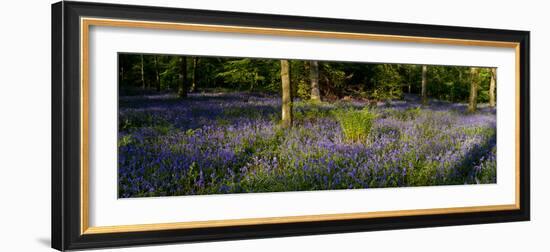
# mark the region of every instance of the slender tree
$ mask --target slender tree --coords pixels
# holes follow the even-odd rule
[[[157,92],[160,92],[161,85],[160,76],[159,64],[159,60],[157,55],[155,55],[154,58],[155,71],[156,83],[156,88]]]
[[[187,96],[188,87],[187,80],[187,59],[185,56],[181,56],[179,59],[180,63],[181,78],[180,85],[178,91],[178,96],[181,98],[186,98]]]
[[[402,92],[411,93],[411,69],[409,65],[399,64],[397,64],[395,69],[398,76],[399,75],[401,79],[400,83],[401,82],[403,82],[403,83],[400,88]]]
[[[120,74],[119,78],[120,82],[119,85],[124,85],[125,80],[124,76],[125,78],[124,64],[126,60],[125,61],[125,57],[123,57],[119,56],[119,62]]]
[[[319,68],[318,61],[310,61],[310,65],[309,67],[310,71],[311,91],[311,95],[310,99],[313,101],[319,101],[321,100],[319,86]]]
[[[489,90],[489,103],[490,107],[495,107],[496,105],[495,93],[496,83],[496,68],[491,68],[491,76]]]
[[[478,74],[478,68],[474,67],[470,67],[470,91],[468,108],[468,112],[475,112],[477,109],[477,101],[478,81],[479,81]]]
[[[408,82],[407,80],[408,85],[407,83],[408,89],[408,94],[411,94],[412,90],[412,83],[410,73],[408,75]]]
[[[289,60],[281,60],[280,62],[281,66],[280,70],[282,89],[282,126],[286,128],[292,126],[292,105],[291,86],[289,73],[290,73]]]
[[[403,93],[409,92],[418,94],[419,99],[425,104],[429,104],[428,96],[454,102],[470,103],[470,90],[472,72],[470,67],[448,66],[377,64],[349,64],[338,62],[310,61],[289,61],[289,74],[292,96],[297,95],[305,99],[322,100],[322,96],[338,98],[347,97],[361,97],[376,101],[404,98]],[[139,54],[123,54],[119,55],[118,78],[123,88],[130,87],[147,90],[174,90],[175,95],[185,96],[184,91],[191,92],[203,87],[208,88],[221,87],[234,90],[259,90],[269,92],[280,92],[281,84],[280,60],[241,58],[213,58],[186,56],[186,63],[181,56]],[[496,69],[478,67],[476,84],[478,100],[487,100],[488,106],[496,106],[497,82]],[[182,76],[182,64],[186,64],[186,80]],[[179,87],[185,85],[185,90]]]
[[[196,82],[197,68],[199,60],[199,58],[197,57],[193,57],[193,64],[192,77],[192,81],[191,85],[190,92],[194,92],[196,88]]]
[[[425,105],[426,105],[428,101],[427,96],[427,67],[428,66],[424,65],[422,67],[422,77],[421,90],[421,94],[422,104]]]
[[[412,74],[414,67],[414,65],[402,65],[406,71],[408,88],[408,93],[411,94],[412,92],[412,86],[413,78]]]
[[[143,54],[140,55],[141,61],[140,69],[141,75],[142,89],[145,89],[146,85],[145,87],[145,82],[144,65],[144,58]]]

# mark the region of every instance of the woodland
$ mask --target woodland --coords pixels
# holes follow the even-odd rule
[[[497,69],[487,67],[397,64],[280,59],[242,58],[120,53],[118,57],[118,105],[118,189],[120,198],[161,196],[375,188],[496,183],[496,111]]]

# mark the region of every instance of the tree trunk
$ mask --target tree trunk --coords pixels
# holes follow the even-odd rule
[[[407,75],[408,94],[411,94],[412,90],[412,78],[411,69],[407,69]]]
[[[188,85],[187,84],[187,58],[182,56],[179,60],[180,61],[181,79],[180,86],[178,90],[178,96],[181,98],[186,98],[187,96]]]
[[[257,85],[259,77],[258,72],[255,72],[254,75],[254,79],[249,88],[249,91],[252,92]]]
[[[427,105],[428,101],[427,96],[427,67],[428,66],[424,65],[422,67],[422,75],[421,92],[422,105]]]
[[[281,68],[280,72],[281,76],[282,92],[282,126],[286,128],[292,126],[292,101],[291,90],[290,75],[289,77],[290,72],[289,61],[287,60],[281,60]]]
[[[478,68],[474,67],[470,67],[470,76],[471,80],[470,85],[470,91],[468,108],[468,112],[475,112],[477,109],[477,101],[478,81]]]
[[[199,61],[198,57],[193,57],[193,65],[192,78],[192,82],[190,90],[190,92],[194,92],[196,88],[196,73],[198,62]]]
[[[119,86],[122,86],[124,83],[124,73],[125,75],[124,68],[124,64],[123,57],[119,55],[119,59],[118,64],[120,69],[119,82]]]
[[[145,83],[144,70],[144,57],[142,53],[141,56],[141,67],[140,65],[141,75],[142,89],[145,89],[146,85]]]
[[[154,56],[155,71],[156,77],[156,88],[157,92],[160,92],[161,87],[160,76],[159,68],[158,63],[158,57],[156,56]]]
[[[496,83],[496,68],[491,68],[491,75],[489,91],[489,103],[490,107],[495,107],[496,105],[495,93]]]
[[[319,71],[318,62],[316,61],[310,61],[310,70],[311,90],[311,97],[310,97],[312,101],[319,101],[321,100],[319,86]]]

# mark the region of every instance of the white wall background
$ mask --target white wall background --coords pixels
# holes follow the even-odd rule
[[[549,247],[547,240],[550,223],[550,201],[547,195],[550,190],[550,173],[546,158],[550,134],[548,130],[550,101],[547,96],[550,91],[550,76],[546,74],[550,52],[550,28],[547,13],[549,8],[544,1],[487,1],[465,0],[456,1],[420,0],[413,1],[401,0],[367,1],[340,0],[336,1],[276,0],[271,1],[221,0],[109,0],[112,2],[171,6],[204,9],[357,19],[527,30],[531,30],[531,70],[532,190],[532,221],[528,222],[402,230],[253,240],[137,247],[121,249],[115,251],[272,251],[346,251],[350,250],[415,251],[547,251]],[[48,251],[50,236],[50,18],[51,0],[3,1],[0,8],[0,150],[0,243],[0,251]]]

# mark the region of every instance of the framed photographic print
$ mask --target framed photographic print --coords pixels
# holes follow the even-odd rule
[[[61,1],[52,6],[52,248],[63,250],[161,243],[238,239],[518,221],[529,221],[529,31],[520,31],[335,19]]]

